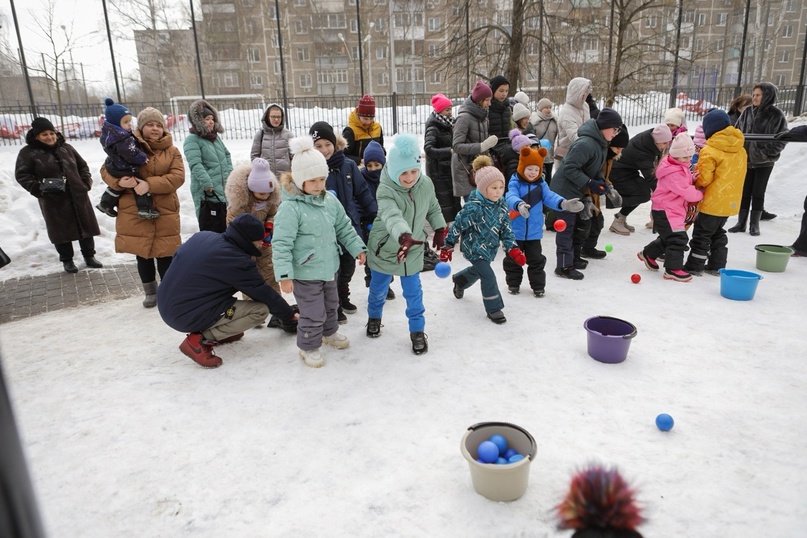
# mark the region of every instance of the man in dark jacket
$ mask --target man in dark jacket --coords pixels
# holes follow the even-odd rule
[[[572,198],[583,199],[587,188],[594,194],[607,194],[607,185],[602,171],[610,141],[621,131],[622,119],[617,112],[609,108],[603,108],[596,120],[590,119],[583,123],[577,133],[577,139],[573,142],[554,175],[552,181],[552,190],[567,200]],[[582,280],[584,276],[575,265],[573,233],[579,233],[578,244],[582,243],[588,231],[580,226],[576,232],[575,227],[579,214],[566,211],[557,211],[557,219],[565,221],[565,226],[556,233],[556,250],[557,260],[556,275],[574,280]],[[589,212],[586,219],[593,215],[593,203],[589,196],[583,212]]]
[[[157,292],[158,309],[163,320],[175,330],[189,333],[180,346],[181,351],[203,367],[219,367],[223,361],[212,352],[214,346],[239,340],[247,329],[263,324],[270,312],[282,320],[286,320],[283,327],[288,333],[296,330],[296,314],[284,299],[265,282],[251,256],[261,256],[260,245],[265,233],[263,224],[251,214],[242,214],[235,218],[223,233],[204,231],[195,234],[177,250]],[[237,300],[233,295],[240,291],[254,300]]]

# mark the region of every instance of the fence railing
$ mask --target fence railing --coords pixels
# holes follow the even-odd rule
[[[346,126],[349,114],[356,106],[359,97],[319,97],[287,100],[287,124],[296,136],[305,134],[313,123],[326,120],[338,133]],[[430,104],[431,95],[421,94],[374,95],[376,102],[376,117],[388,135],[399,132],[422,134],[428,117],[432,110]],[[213,97],[206,99],[219,111],[226,138],[239,139],[252,138],[260,128],[262,115],[272,100],[257,97]],[[62,106],[62,116],[55,104],[37,105],[37,115],[47,117],[69,140],[98,137],[103,119],[103,105],[70,103]],[[666,90],[620,95],[613,107],[619,112],[627,125],[644,125],[660,122],[669,104],[670,92]],[[711,108],[718,107],[727,110],[735,91],[735,87],[681,87],[675,104],[683,109],[688,119],[696,121]],[[26,106],[0,107],[0,145],[21,145],[30,126],[31,114]],[[190,99],[164,102],[125,103],[134,114],[148,106],[155,107],[166,115],[166,127],[177,141],[183,140],[188,132],[187,110]],[[779,88],[777,104],[788,116],[794,113],[797,86]],[[552,101],[556,112],[565,100],[565,88],[557,88],[532,97],[530,105],[533,109],[539,99],[545,97]],[[454,99],[455,115],[465,98],[459,97]]]

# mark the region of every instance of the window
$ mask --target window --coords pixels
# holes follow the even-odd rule
[[[787,38],[789,38],[793,36],[793,28],[791,25],[787,25],[783,27],[782,37]]]
[[[718,13],[717,16],[716,26],[725,26],[727,22],[728,17],[728,13]]]
[[[378,60],[383,60],[387,58],[387,54],[388,48],[387,46],[378,46],[375,50],[375,58]]]
[[[311,88],[312,86],[312,78],[310,74],[303,74],[299,76],[299,83],[302,88]]]
[[[715,41],[715,51],[722,51],[724,48],[724,39],[719,39]],[[696,40],[701,42],[702,45],[702,40]]]
[[[791,51],[786,50],[781,53],[779,61],[781,63],[786,63],[790,61],[791,55]]]
[[[786,82],[786,78],[785,75],[777,75],[776,81],[777,79],[776,85],[780,87],[784,86]]]
[[[430,44],[428,47],[428,56],[431,57],[438,57],[440,54],[440,45]]]
[[[275,75],[280,75],[281,73],[281,65],[279,60],[273,62],[273,71]]]
[[[303,21],[298,20],[294,22],[295,29],[295,33],[298,34],[305,34],[306,32],[305,26],[303,22]]]
[[[653,15],[652,16],[648,16],[645,20],[645,27],[648,28],[655,28],[657,25],[657,16]]]
[[[259,48],[247,48],[247,61],[250,63],[256,63],[260,62],[261,57]]]
[[[374,5],[387,5],[387,0],[374,0]]]
[[[250,77],[250,84],[251,88],[261,88],[263,87],[263,83],[262,76],[256,75],[258,76],[254,75]]]
[[[251,36],[255,36],[257,33],[257,21],[254,19],[248,19],[246,22],[246,29],[247,33]]]
[[[540,47],[538,42],[534,40],[531,40],[531,41],[527,43],[525,48],[526,50],[527,55],[538,55]]]
[[[350,51],[351,57],[353,61],[358,61],[360,53],[359,48],[357,45],[353,45],[355,46],[351,46]]]
[[[695,11],[693,10],[688,10],[684,12],[683,21],[687,23],[693,23],[695,19]]]
[[[706,23],[706,14],[700,13],[702,14],[698,14],[697,21],[698,21],[697,24],[699,26],[704,26]]]
[[[433,32],[438,31],[441,29],[441,19],[438,17],[430,17],[428,20],[428,25],[429,31]]]
[[[296,56],[298,61],[310,61],[310,53],[308,48],[297,48],[296,52]]]
[[[351,19],[350,22],[350,32],[353,33],[357,33],[358,29],[357,19]]]
[[[293,0],[293,6],[296,7],[305,7],[307,3],[306,0]]]
[[[437,84],[442,83],[442,77],[441,73],[437,72],[432,72],[429,77],[429,82],[432,84]]]
[[[684,49],[689,49],[691,45],[691,40],[690,36],[681,36],[681,42],[680,40],[681,48]]]
[[[375,29],[379,31],[379,32],[383,32],[386,31],[387,25],[387,19],[380,18],[375,21]]]
[[[382,72],[377,75],[376,80],[377,85],[381,86],[385,86],[389,85],[389,76],[387,72]]]
[[[319,84],[346,84],[348,81],[348,71],[345,69],[334,69],[336,70],[324,71],[317,71],[317,80]]]
[[[793,13],[796,12],[796,1],[794,0],[787,0],[785,3],[785,12],[789,13]]]
[[[312,24],[312,28],[321,29],[345,29],[347,26],[347,21],[344,13],[326,13],[322,14],[316,14],[311,16]]]
[[[394,23],[395,27],[423,26],[423,13],[396,13],[394,16]]]
[[[239,74],[236,72],[224,72],[222,78],[224,87],[232,88],[233,87],[237,87],[239,84]]]
[[[348,5],[351,6],[356,6],[356,0],[348,0]]]
[[[242,5],[245,7],[253,7],[255,4],[255,0],[242,0]]]
[[[540,17],[538,16],[532,16],[527,18],[526,22],[528,30],[529,29],[530,29],[534,30],[539,28],[540,24]]]

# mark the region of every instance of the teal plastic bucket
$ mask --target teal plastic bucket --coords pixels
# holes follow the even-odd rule
[[[720,292],[723,297],[733,300],[742,301],[748,301],[753,299],[759,282],[763,277],[757,273],[741,270],[722,268],[720,271]]]

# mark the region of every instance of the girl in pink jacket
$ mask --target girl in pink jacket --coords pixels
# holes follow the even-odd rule
[[[690,170],[690,162],[695,150],[693,142],[688,134],[680,133],[673,139],[668,156],[664,157],[656,169],[657,186],[651,197],[653,220],[659,237],[646,246],[637,255],[649,270],[658,272],[659,266],[656,259],[664,254],[664,279],[685,282],[692,280],[692,275],[683,269],[684,263],[684,254],[688,240],[685,225],[688,203],[703,200],[703,193],[695,188],[692,174]]]

